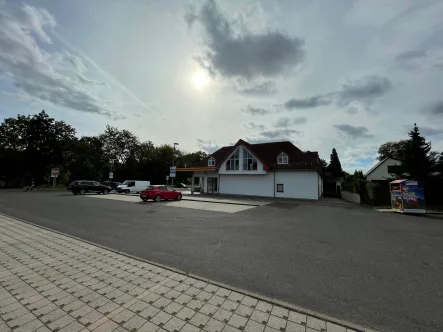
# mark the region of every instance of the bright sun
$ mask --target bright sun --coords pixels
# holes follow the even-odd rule
[[[192,78],[192,82],[195,88],[199,90],[201,90],[209,84],[210,80],[210,79],[206,72],[202,71],[199,71],[195,73]]]

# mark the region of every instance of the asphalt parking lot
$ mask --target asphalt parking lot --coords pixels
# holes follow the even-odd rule
[[[307,203],[273,203],[230,213],[203,209],[179,207],[167,202],[158,203],[76,196],[63,192],[4,192],[0,193],[0,212],[156,262],[223,283],[284,301],[340,319],[349,321],[383,331],[443,331],[443,317],[440,313],[443,306],[443,256],[443,221],[436,219],[377,212],[371,209],[349,204]]]

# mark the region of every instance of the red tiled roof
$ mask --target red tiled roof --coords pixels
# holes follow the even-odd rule
[[[289,141],[275,142],[268,143],[250,144],[245,141],[240,139],[234,146],[225,146],[211,154],[208,158],[206,158],[201,162],[201,166],[207,166],[209,157],[214,157],[216,167],[220,167],[221,163],[228,158],[230,154],[234,151],[237,146],[242,145],[246,147],[259,161],[263,163],[265,170],[271,169],[271,165],[278,169],[322,169],[319,165],[319,157],[318,152],[312,152],[310,151],[304,152],[299,149]],[[289,164],[282,165],[278,165],[277,162],[278,155],[283,152],[289,156]]]

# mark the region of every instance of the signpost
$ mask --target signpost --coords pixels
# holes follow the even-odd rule
[[[176,166],[171,166],[170,169],[170,177],[172,178],[176,177]]]
[[[173,178],[177,177],[176,176],[176,166],[170,166],[170,173],[169,177],[171,178],[171,186],[173,183]]]
[[[109,179],[112,180],[113,178],[113,172],[110,172],[109,175]]]
[[[166,176],[166,182],[170,181],[169,180],[169,176]]]
[[[56,183],[56,179],[59,175],[60,173],[60,169],[58,168],[52,168],[51,171],[51,178],[53,178],[53,187],[55,187]]]

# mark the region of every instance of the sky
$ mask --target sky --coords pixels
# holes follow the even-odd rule
[[[243,139],[251,143],[289,140],[304,151],[318,151],[321,158],[329,161],[332,148],[336,148],[344,170],[368,170],[375,162],[379,145],[387,141],[404,139],[415,122],[436,151],[443,151],[443,0],[336,0],[332,1],[300,0],[225,0],[221,1],[143,0],[0,0],[0,120],[20,114],[34,114],[43,109],[51,116],[75,126],[79,136],[100,134],[107,124],[132,131],[142,140],[149,140],[156,144],[178,144],[183,151],[204,150],[210,152]]]

